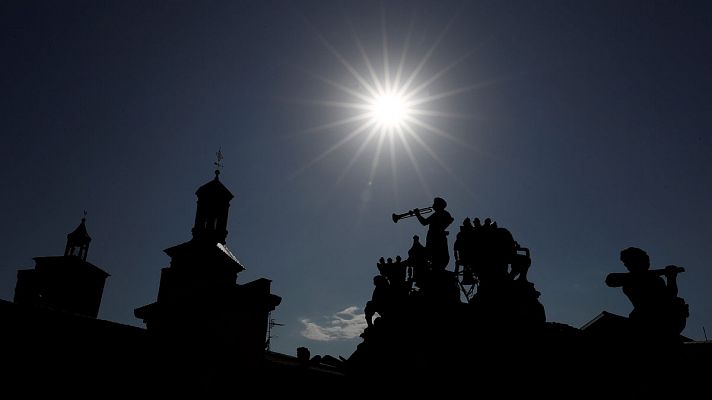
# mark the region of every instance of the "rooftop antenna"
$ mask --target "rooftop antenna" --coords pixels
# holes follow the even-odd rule
[[[268,329],[267,333],[266,350],[270,352],[271,340],[272,338],[277,336],[272,336],[271,331],[272,333],[272,328],[275,326],[284,326],[284,324],[279,323],[275,322],[275,320],[271,318],[271,311],[268,316]]]

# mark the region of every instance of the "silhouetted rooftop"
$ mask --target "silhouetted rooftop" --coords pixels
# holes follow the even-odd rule
[[[172,258],[179,257],[183,254],[192,254],[199,247],[203,254],[207,251],[220,258],[224,264],[235,268],[239,272],[245,270],[244,267],[226,246],[220,243],[212,243],[199,240],[193,240],[165,249],[164,252]]]
[[[196,195],[200,198],[204,196],[223,198],[227,200],[234,198],[234,195],[220,182],[219,177],[219,172],[220,171],[216,170],[214,179],[198,188]]]
[[[85,223],[85,218],[82,218],[81,222],[76,229],[66,236],[74,241],[90,241],[91,239],[87,231]]]
[[[57,262],[61,261],[63,268],[72,268],[86,270],[98,275],[102,275],[106,277],[111,275],[99,267],[76,256],[44,256],[42,257],[34,257],[33,260],[35,260],[37,269],[51,268],[55,266]]]

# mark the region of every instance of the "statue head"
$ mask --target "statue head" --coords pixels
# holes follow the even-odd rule
[[[630,247],[621,251],[620,255],[620,259],[626,267],[630,272],[642,272],[648,270],[650,267],[650,262],[648,254],[643,250],[639,248],[634,247]]]

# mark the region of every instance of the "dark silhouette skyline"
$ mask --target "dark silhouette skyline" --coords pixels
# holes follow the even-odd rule
[[[290,384],[331,386],[343,379],[344,374],[334,368],[334,357],[314,356],[305,366],[301,349],[296,357],[268,351],[267,333],[270,313],[280,304],[282,298],[271,293],[269,279],[262,278],[246,283],[237,283],[238,274],[245,269],[225,245],[229,203],[234,196],[219,180],[218,169],[213,179],[196,190],[198,199],[192,240],[164,250],[171,258],[170,266],[162,269],[157,301],[134,310],[135,316],[145,322],[145,330],[96,318],[107,273],[86,261],[90,238],[83,218],[79,226],[67,236],[67,245],[63,257],[36,257],[36,269],[19,271],[14,303],[0,300],[0,321],[3,327],[0,337],[4,356],[0,374],[5,392],[25,396],[85,396],[108,390],[123,395],[136,391],[146,395],[179,395],[213,396],[235,388],[235,381],[240,380],[240,390],[255,393],[267,379],[279,384],[271,393],[288,393]]]
[[[32,257],[62,256],[67,236],[87,211],[86,227],[92,238],[87,259],[108,273],[98,318],[141,327],[132,310],[155,302],[163,268],[170,262],[161,250],[189,240],[196,204],[190,194],[212,176],[217,148],[224,154],[220,179],[233,193],[225,243],[245,269],[239,276],[245,283],[267,276],[284,302],[274,311],[273,350],[290,354],[303,345],[314,355],[348,356],[355,348],[366,323],[363,309],[373,290],[374,264],[381,256],[406,259],[414,234],[425,246],[427,230],[412,219],[391,223],[392,214],[428,205],[436,195],[445,198],[454,221],[447,240],[452,247],[465,217],[491,218],[512,232],[534,262],[524,276],[535,285],[549,320],[579,328],[604,311],[627,317],[632,307],[625,294],[604,284],[607,273],[622,272],[619,250],[634,246],[648,251],[655,268],[666,265],[684,266],[678,289],[691,311],[683,335],[700,341],[712,324],[712,274],[708,268],[712,202],[711,121],[707,118],[712,81],[708,72],[711,5],[705,2],[529,2],[391,1],[221,2],[48,2],[11,0],[0,5],[1,80],[0,161],[3,261],[0,265],[0,299],[13,300],[18,269],[34,268]],[[362,112],[338,105],[366,102],[353,94],[384,78],[387,57],[393,82],[404,53],[401,84],[414,75],[410,88],[422,88],[419,121],[401,136],[359,129],[362,121],[342,122]],[[454,271],[455,254],[450,246],[449,270]]]
[[[474,392],[497,397],[521,396],[555,398],[570,398],[574,392],[586,398],[645,398],[691,398],[708,389],[703,365],[710,356],[710,342],[694,343],[680,334],[689,315],[685,301],[677,295],[676,275],[685,269],[670,265],[662,270],[651,270],[647,254],[639,248],[627,248],[621,252],[621,258],[630,273],[610,273],[606,279],[607,286],[621,286],[635,307],[629,318],[605,312],[581,329],[548,320],[535,284],[527,279],[526,272],[533,263],[528,249],[518,245],[510,231],[491,219],[465,218],[457,238],[455,272],[441,267],[442,257],[427,251],[415,236],[407,260],[380,257],[372,297],[366,304],[367,327],[361,335],[363,340],[343,366],[347,378],[363,382],[378,381],[381,393],[397,396],[436,393],[440,395],[461,395]],[[466,284],[474,286],[474,294],[465,289]],[[445,210],[441,200],[436,209]],[[460,290],[465,294],[466,301],[461,301]],[[420,215],[414,210],[410,215]]]
[[[616,398],[689,398],[708,388],[702,377],[712,349],[709,342],[694,342],[680,335],[689,314],[688,304],[678,295],[677,276],[685,269],[674,265],[651,271],[648,253],[638,248],[628,247],[619,254],[629,273],[610,273],[604,282],[610,287],[621,287],[635,307],[628,318],[605,312],[581,329],[548,320],[535,284],[526,278],[533,263],[529,249],[518,244],[511,232],[490,218],[464,218],[456,240],[454,272],[444,261],[440,240],[447,238],[444,230],[452,221],[442,197],[434,198],[432,219],[424,219],[419,208],[411,212],[421,224],[430,226],[429,239],[438,241],[435,247],[422,246],[416,234],[406,260],[399,256],[378,259],[373,293],[365,308],[367,326],[359,335],[363,340],[348,358],[317,354],[300,345],[294,355],[269,352],[270,314],[283,300],[271,292],[271,280],[264,278],[241,284],[237,276],[245,269],[226,246],[229,205],[234,196],[220,180],[217,169],[214,178],[196,190],[197,202],[191,240],[164,250],[171,259],[170,266],[162,268],[157,300],[133,311],[146,325],[145,330],[96,318],[107,273],[86,261],[91,240],[84,219],[68,236],[63,257],[37,257],[35,270],[19,270],[14,302],[0,301],[1,342],[5,361],[0,369],[6,392],[30,395],[82,396],[109,389],[123,395],[139,390],[142,394],[212,396],[231,391],[253,393],[269,382],[271,395],[288,395],[297,387],[330,390],[383,379],[377,389],[384,395],[414,395],[425,390],[443,395],[470,393],[470,386],[450,384],[474,379],[478,392],[499,395],[562,398],[584,389],[591,398],[613,393]],[[372,390],[360,385],[349,393],[365,397]],[[661,388],[656,374],[663,370],[666,380]],[[504,384],[514,376],[518,385]],[[61,368],[70,359],[72,368]],[[535,368],[545,362],[548,368]]]

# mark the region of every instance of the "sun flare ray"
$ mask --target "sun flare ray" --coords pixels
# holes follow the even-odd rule
[[[409,92],[409,96],[415,96],[432,85],[435,82],[439,80],[457,66],[465,60],[473,55],[476,51],[472,50],[456,60],[435,73],[430,78],[426,80],[421,84],[416,87]]]
[[[383,3],[380,4],[381,10],[381,26],[383,55],[384,77],[384,81],[385,91],[388,92],[392,91],[390,76],[389,63],[388,47],[387,32],[387,28],[385,18],[385,9]]]
[[[336,180],[337,184],[342,181],[353,166],[360,157],[360,156],[371,142],[378,134],[378,128],[374,126],[368,134],[352,157],[347,165]]]
[[[393,83],[394,87],[396,88],[400,87],[401,83],[402,75],[405,67],[406,59],[410,45],[410,43],[415,22],[413,17],[410,22],[401,54],[400,60]]]
[[[471,144],[466,142],[451,134],[428,123],[415,118],[408,120],[414,124],[421,127],[426,130],[433,133],[450,140],[460,145],[464,146],[468,148],[475,148]]]
[[[316,133],[326,131],[330,131],[331,129],[346,125],[350,125],[354,123],[366,120],[371,118],[371,112],[369,111],[364,113],[353,116],[354,117],[345,118],[320,125],[303,130],[301,133]]]
[[[361,55],[372,80],[373,90],[368,90],[372,97],[375,93],[379,93],[384,91],[383,87],[376,71],[367,53],[354,29],[352,27],[352,36],[356,46],[358,49]]]
[[[443,170],[447,172],[452,179],[454,179],[457,184],[472,197],[476,197],[476,195],[472,189],[463,182],[458,177],[454,172],[434,151],[419,135],[415,130],[408,126],[405,127],[408,129],[415,140],[440,166]]]
[[[362,93],[332,80],[317,74],[309,73],[310,76],[323,82],[331,86],[357,98],[364,102],[370,101],[369,100],[372,95]]]
[[[485,83],[480,83],[457,88],[448,91],[425,97],[419,99],[414,101],[413,106],[431,102],[453,96],[463,93],[482,88],[492,84],[491,82],[483,82]]]
[[[377,147],[371,165],[371,171],[369,177],[369,182],[373,181],[378,165],[380,161],[380,155],[383,147],[383,143],[386,137],[385,135],[380,135],[378,141]]]
[[[346,58],[339,53],[327,40],[320,35],[319,37],[324,45],[332,54],[351,74],[368,92],[372,96],[376,94],[377,92],[361,74],[348,62]]]
[[[388,148],[390,156],[390,160],[392,176],[393,188],[393,194],[397,205],[399,198],[399,190],[397,168],[395,146],[395,136],[400,136],[401,132],[397,130],[396,135],[388,135],[389,144]]]
[[[361,133],[366,130],[370,127],[372,127],[372,123],[365,123],[352,131],[346,136],[331,146],[325,151],[321,153],[321,154],[314,158],[303,167],[294,172],[291,176],[293,177],[300,174],[310,167],[316,164],[341,147],[352,140],[360,136]]]
[[[447,33],[451,27],[454,17],[446,26],[443,30],[438,36],[434,42],[427,51],[412,73],[408,79],[403,85],[401,89],[404,91],[408,91],[411,85],[415,80],[428,62],[437,48],[445,37]]]
[[[432,192],[423,175],[414,154],[410,144],[406,139],[402,128],[398,128],[398,136],[402,143],[408,157],[421,185],[428,196],[432,198]]]

